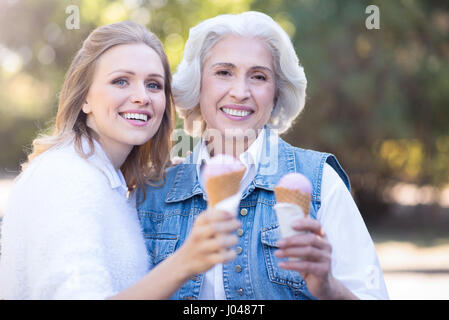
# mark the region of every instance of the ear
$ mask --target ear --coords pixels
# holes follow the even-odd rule
[[[84,104],[83,103],[82,111],[86,114],[88,114],[92,112],[91,108],[86,100]]]

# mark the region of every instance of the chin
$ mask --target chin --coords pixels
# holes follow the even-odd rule
[[[134,137],[127,139],[126,142],[129,145],[135,146],[139,146],[144,144],[150,140],[151,140],[151,137]]]
[[[251,132],[252,131],[257,131],[257,129],[255,129],[249,124],[243,125],[245,124],[234,124],[236,125],[229,126],[221,131],[224,133],[230,132],[232,135],[242,135],[247,131]],[[237,132],[234,134],[232,134],[233,129],[234,130]]]

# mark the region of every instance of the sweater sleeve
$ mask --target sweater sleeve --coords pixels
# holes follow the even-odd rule
[[[106,244],[108,240],[107,219],[107,208],[106,204],[111,195],[107,180],[89,167],[67,166],[61,168],[61,163],[57,163],[48,171],[42,170],[38,176],[46,175],[46,179],[36,179],[41,184],[35,186],[32,198],[34,203],[34,207],[25,221],[27,246],[28,277],[32,299],[103,299],[115,294],[111,272],[108,267]]]

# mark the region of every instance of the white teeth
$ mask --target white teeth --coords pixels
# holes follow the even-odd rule
[[[227,108],[222,108],[222,111],[229,115],[243,117],[249,115],[251,112],[252,111],[238,110]]]
[[[127,119],[140,120],[147,122],[148,116],[147,114],[133,113],[126,113],[122,114],[122,116]]]

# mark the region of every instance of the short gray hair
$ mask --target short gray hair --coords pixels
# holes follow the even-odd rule
[[[264,40],[272,55],[273,59],[276,87],[276,102],[267,126],[282,133],[289,129],[293,121],[304,108],[307,82],[303,68],[300,64],[292,43],[287,33],[269,16],[260,12],[251,11],[238,14],[224,14],[206,20],[190,29],[189,36],[185,46],[183,58],[173,76],[173,92],[176,106],[184,120],[185,130],[192,135],[196,135],[193,131],[193,121],[202,120],[202,130],[204,130],[204,124],[199,107],[202,65],[209,50],[224,37],[230,34],[247,37],[254,37]]]

